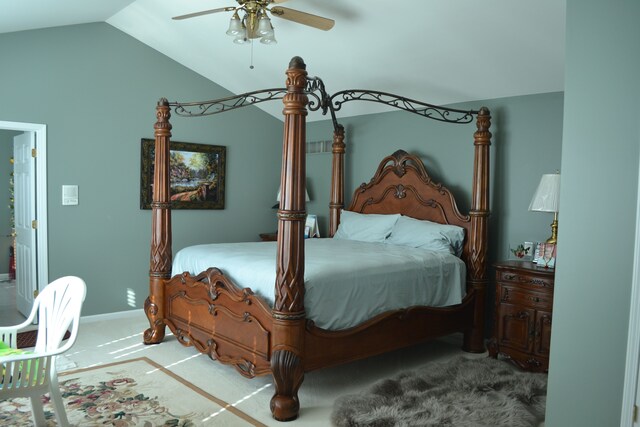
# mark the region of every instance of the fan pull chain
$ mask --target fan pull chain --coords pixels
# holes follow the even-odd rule
[[[254,69],[253,60],[253,39],[250,40],[251,54],[250,67],[248,68],[253,69]]]

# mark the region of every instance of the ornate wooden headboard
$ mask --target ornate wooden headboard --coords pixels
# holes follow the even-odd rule
[[[441,184],[432,181],[421,159],[402,150],[399,150],[382,160],[373,178],[367,183],[363,183],[354,193],[351,204],[348,210],[362,213],[391,214],[397,213],[417,219],[459,226],[465,229],[465,246],[463,259],[468,251],[468,243],[471,232],[471,221],[469,216],[462,215],[451,192]]]

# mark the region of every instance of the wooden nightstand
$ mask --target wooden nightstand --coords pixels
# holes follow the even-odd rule
[[[513,261],[495,263],[496,273],[496,290],[493,337],[488,344],[489,353],[493,358],[500,354],[506,356],[523,369],[538,372],[548,372],[553,300],[554,276],[556,270],[540,267],[531,262]]]
[[[263,233],[259,234],[261,241],[276,241],[277,239],[277,232],[272,232],[274,233]]]

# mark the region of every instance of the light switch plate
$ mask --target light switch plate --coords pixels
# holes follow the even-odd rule
[[[78,185],[62,185],[62,205],[78,205]]]

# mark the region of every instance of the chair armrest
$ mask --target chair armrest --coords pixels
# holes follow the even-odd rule
[[[21,362],[50,357],[57,355],[59,351],[53,352],[38,353],[34,352],[29,351],[19,354],[14,354],[0,357],[0,365],[7,364],[13,362]]]
[[[17,348],[17,334],[18,330],[14,327],[0,327],[0,342],[1,342],[9,347],[13,348]]]
[[[13,330],[15,331],[19,331],[28,327],[32,326],[37,313],[37,306],[34,304],[30,313],[28,317],[25,321],[21,323],[16,325],[4,326],[0,326],[0,334],[5,333],[5,331],[10,332]]]

